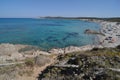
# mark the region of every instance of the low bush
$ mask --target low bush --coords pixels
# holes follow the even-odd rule
[[[25,63],[26,65],[32,67],[34,66],[34,59],[29,59],[31,58],[27,59],[26,58]]]
[[[120,45],[119,45],[115,48],[120,49]]]

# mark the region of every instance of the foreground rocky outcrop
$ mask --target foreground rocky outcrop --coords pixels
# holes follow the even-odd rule
[[[75,52],[90,50],[94,48],[94,47],[98,47],[101,48],[103,47],[99,45],[97,46],[93,45],[89,45],[78,47],[72,46],[64,48],[56,48],[55,50],[55,48],[48,51],[42,51],[39,47],[27,45],[14,44],[16,45],[12,44],[6,43],[8,44],[0,44],[0,63],[3,64],[1,63],[6,63],[20,61],[25,60],[27,58],[33,58],[41,54],[41,55],[45,55],[49,56],[53,54],[57,54],[57,55],[61,54],[65,54]]]
[[[43,51],[42,52],[40,48],[33,46],[27,45],[23,45],[17,44],[15,45],[11,44],[7,43],[9,44],[0,44],[0,80],[36,80],[38,76],[38,74],[42,71],[48,66],[54,63],[55,60],[53,59],[57,56],[55,55],[50,54],[47,52]]]
[[[50,66],[45,70],[40,75],[38,80],[50,80],[48,79],[53,80],[120,80],[120,55],[119,51],[120,53],[120,48],[116,47],[118,48],[105,48],[101,49],[95,48],[90,51],[78,52],[73,53],[69,54],[61,55],[58,56],[58,61],[59,59],[58,63],[55,64]]]
[[[7,43],[6,44],[4,43],[2,44],[0,44],[0,64],[13,62],[25,60],[27,58],[33,58],[41,54],[44,55],[51,55],[47,52],[43,51],[39,48],[35,46],[26,45],[14,44],[16,45]]]
[[[0,58],[1,59],[0,68],[0,80],[36,80],[34,79],[43,80],[50,80],[48,79],[55,80],[119,80],[120,78],[120,46],[119,46],[115,48],[104,48],[100,46],[94,46],[89,45],[80,47],[76,47],[72,46],[64,48],[52,49],[49,51],[48,52],[44,51],[37,47],[26,45],[21,45],[5,44],[1,44],[0,47],[0,54],[2,58]],[[5,65],[7,64],[12,64],[10,65]]]
[[[55,60],[53,59],[57,56],[54,55],[50,56],[43,55],[39,55],[33,58],[28,58],[24,60],[21,60],[25,63],[18,63],[16,62],[17,64],[8,65],[0,66],[0,80],[36,80],[38,76],[41,72],[42,71],[45,69],[46,69],[47,66],[49,66],[54,63]]]

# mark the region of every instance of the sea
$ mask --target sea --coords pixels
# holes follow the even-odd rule
[[[96,44],[96,35],[85,34],[84,31],[87,29],[97,30],[97,32],[100,28],[100,25],[96,23],[92,22],[90,22],[79,20],[61,19],[44,19],[26,18],[0,18],[0,44],[3,43],[20,44],[31,45],[36,46],[42,48],[40,49],[48,50],[52,48],[62,48],[70,46],[82,46],[92,44]]]

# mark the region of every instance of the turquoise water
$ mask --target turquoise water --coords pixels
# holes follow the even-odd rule
[[[44,49],[59,48],[70,46],[81,46],[89,44],[93,44],[95,36],[88,35],[84,34],[84,30],[90,28],[88,29],[99,30],[100,25],[96,24],[97,23],[87,22],[78,20],[74,20],[56,19],[39,19],[21,18],[1,18],[0,21],[0,43],[5,43],[20,44],[24,44],[38,46]]]

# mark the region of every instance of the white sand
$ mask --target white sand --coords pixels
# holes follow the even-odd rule
[[[101,33],[102,33],[106,36],[98,35],[100,43],[101,42],[102,42],[102,46],[105,47],[115,47],[119,45],[120,45],[120,23],[118,26],[117,22],[112,22],[102,21],[104,22],[100,22],[101,26],[101,31],[100,29]],[[118,37],[118,35],[119,35],[119,36]]]

